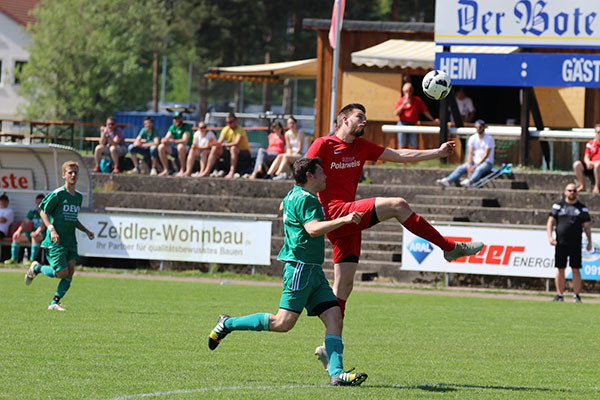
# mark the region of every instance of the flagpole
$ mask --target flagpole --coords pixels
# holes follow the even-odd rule
[[[330,123],[329,129],[333,129],[333,123],[336,117],[337,111],[336,112],[337,98],[337,90],[339,58],[340,44],[340,39],[342,27],[341,18],[341,0],[336,0],[335,4],[337,4],[337,10],[336,27],[335,46],[333,50],[332,76],[331,91]]]

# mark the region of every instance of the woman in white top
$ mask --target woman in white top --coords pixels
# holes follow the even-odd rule
[[[291,171],[290,167],[294,162],[302,157],[305,151],[304,146],[305,138],[303,132],[299,130],[297,120],[291,115],[287,120],[287,126],[288,130],[285,133],[286,149],[285,153],[278,155],[267,172],[267,174],[271,176],[275,175],[274,179],[286,179],[287,177],[286,171],[289,170]]]
[[[209,154],[212,147],[217,140],[215,135],[212,131],[208,131],[206,123],[200,122],[198,126],[198,130],[194,134],[192,146],[188,154],[186,165],[187,165],[185,175],[190,177],[195,162],[198,156],[200,156],[200,172],[204,168]]]

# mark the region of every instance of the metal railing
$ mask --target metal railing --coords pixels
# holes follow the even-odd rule
[[[554,158],[554,152],[553,143],[557,142],[572,143],[572,158],[579,159],[579,148],[576,142],[586,142],[595,138],[595,130],[592,128],[577,128],[569,130],[559,130],[546,128],[540,131],[533,127],[529,127],[529,137],[548,142],[550,150],[550,158],[548,168],[553,170]],[[404,125],[382,125],[382,132],[396,133],[434,134],[439,135],[440,130],[440,126]],[[486,127],[486,133],[495,138],[502,139],[520,140],[521,136],[521,127],[517,126],[504,126],[490,125]],[[454,134],[461,138],[467,138],[476,133],[475,127],[464,127],[458,128],[448,128],[448,134]]]

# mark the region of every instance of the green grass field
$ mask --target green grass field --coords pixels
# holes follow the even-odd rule
[[[263,332],[234,332],[212,353],[207,347],[207,336],[220,314],[242,315],[257,312],[276,312],[280,291],[277,287],[248,286],[77,276],[64,302],[69,311],[62,313],[45,310],[58,282],[39,275],[29,288],[23,284],[23,273],[1,272],[0,291],[6,299],[0,312],[0,399],[127,399],[148,398],[165,399],[298,398],[305,399],[404,398],[503,399],[600,398],[599,304],[554,303],[547,301],[493,299],[365,292],[354,292],[348,305],[344,335],[346,368],[354,367],[369,374],[369,379],[360,387],[327,387],[328,377],[313,354],[314,348],[322,342],[324,330],[319,319],[302,316],[295,329],[286,334]]]

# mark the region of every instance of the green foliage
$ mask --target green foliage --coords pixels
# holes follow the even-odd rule
[[[153,53],[161,50],[166,30],[166,15],[161,0],[95,0],[91,2],[86,0],[43,0],[34,12],[38,22],[28,27],[33,39],[30,59],[22,71],[21,82],[21,93],[29,102],[24,111],[30,119],[101,120],[115,111],[144,105],[151,98],[152,78],[151,62]]]
[[[281,288],[277,287],[209,284],[195,282],[163,281],[75,275],[72,286],[64,301],[69,311],[61,313],[45,310],[59,281],[39,275],[30,287],[23,284],[23,273],[2,272],[0,291],[10,296],[0,311],[0,353],[4,362],[0,399],[91,399],[142,398],[141,393],[159,399],[283,399],[378,399],[382,398],[457,399],[542,399],[561,398],[594,399],[598,397],[597,376],[600,358],[597,348],[598,304],[555,303],[548,301],[520,300],[355,291],[348,302],[344,324],[344,363],[347,368],[354,367],[369,374],[369,379],[360,388],[334,388],[326,386],[329,378],[313,354],[314,348],[323,342],[324,330],[321,320],[302,315],[293,330],[285,334],[266,332],[232,332],[213,353],[207,349],[207,336],[221,312],[237,316],[260,312],[277,312]]]

